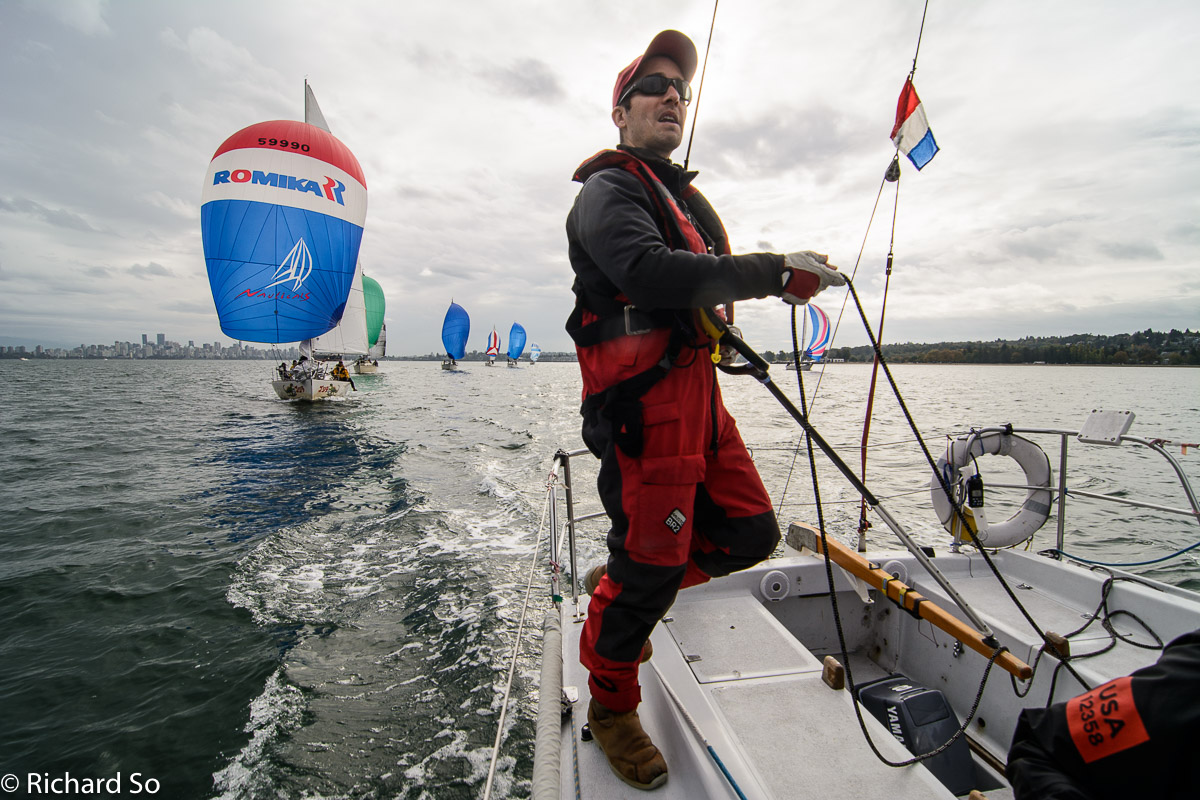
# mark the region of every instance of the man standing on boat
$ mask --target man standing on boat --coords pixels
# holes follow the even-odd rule
[[[707,201],[690,185],[694,176],[669,160],[681,141],[698,56],[691,40],[676,30],[658,33],[644,53],[619,73],[613,92],[611,117],[621,136],[618,149],[603,151],[582,163],[573,178],[583,184],[567,220],[569,256],[575,275],[576,306],[566,326],[576,345],[584,385],[583,437],[590,450],[602,460],[597,487],[613,527],[608,534],[609,560],[589,571],[584,584],[592,596],[580,646],[580,660],[590,673],[589,727],[617,776],[634,787],[651,790],[667,781],[667,764],[639,723],[638,665],[649,656],[648,636],[682,589],[752,566],[770,555],[781,537],[771,502],[731,416],[723,405],[711,355],[713,343],[703,309],[734,301],[777,295],[790,304],[804,304],[821,289],[846,282],[825,257],[814,252],[730,254],[723,224]]]

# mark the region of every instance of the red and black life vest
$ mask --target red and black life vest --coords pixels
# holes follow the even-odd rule
[[[576,345],[582,362],[589,357],[590,348],[623,336],[655,334],[664,342],[662,355],[653,366],[584,398],[583,414],[602,413],[616,422],[616,441],[629,457],[640,455],[642,440],[641,397],[668,374],[684,347],[706,349],[711,342],[699,323],[696,310],[663,310],[643,311],[634,307],[623,293],[601,297],[576,281],[576,305],[565,326]],[[603,169],[622,169],[636,177],[643,185],[653,208],[658,227],[669,249],[723,255],[729,252],[727,234],[716,212],[700,192],[688,184],[677,199],[648,164],[630,153],[618,150],[604,150],[584,162],[576,171],[574,180],[581,182]]]
[[[603,150],[582,163],[573,176],[574,181],[584,182],[592,175],[604,169],[623,169],[642,183],[653,206],[658,226],[669,249],[722,255],[729,254],[728,238],[721,220],[703,195],[689,183],[683,190],[681,198],[676,198],[648,164],[630,153],[619,150]],[[694,324],[691,312],[664,311],[644,312],[630,305],[627,297],[620,293],[610,297],[599,296],[577,284],[576,306],[567,324],[567,330],[578,347],[587,347],[623,335],[629,335],[680,325],[698,334],[702,329]],[[583,318],[585,309],[597,318],[585,323]]]

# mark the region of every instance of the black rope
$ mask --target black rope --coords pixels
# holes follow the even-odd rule
[[[891,761],[878,749],[866,726],[858,696],[857,686],[854,680],[838,602],[835,582],[825,526],[812,438],[806,435],[807,448],[826,575],[829,588],[829,597],[848,689],[862,735],[878,760],[892,768],[900,768],[931,759],[944,752],[963,736],[976,715],[992,668],[999,657],[1008,648],[999,647],[995,649],[988,661],[972,705],[967,716],[952,736],[935,749],[902,761]],[[797,377],[801,400],[801,413],[807,418],[808,412],[802,371],[797,367]],[[794,351],[797,347],[797,339],[795,321],[796,307],[792,306],[792,335]],[[917,609],[914,605],[914,616]]]
[[[1079,661],[1096,657],[1113,650],[1119,641],[1138,648],[1161,651],[1166,647],[1160,636],[1136,614],[1125,609],[1110,610],[1108,606],[1109,596],[1114,585],[1119,581],[1125,581],[1150,586],[1148,582],[1129,576],[1116,576],[1107,570],[1099,569],[1108,575],[1101,587],[1101,599],[1095,610],[1087,617],[1088,621],[1078,628],[1062,637],[1067,641],[1085,631],[1099,619],[1101,626],[1109,635],[1109,642],[1105,647],[1082,654],[1065,655],[1055,652],[1060,663],[1055,666],[1045,706],[1049,707],[1053,702],[1059,673],[1068,661]],[[1133,619],[1154,640],[1155,644],[1145,644],[1135,641],[1116,630],[1111,619],[1118,615],[1124,615]],[[1036,655],[1032,665],[1033,673],[1023,693],[1014,679],[1010,679],[1014,693],[1019,699],[1027,696],[1032,687],[1043,654],[1048,651],[1044,643]]]
[[[955,504],[952,491],[946,479],[937,468],[936,464],[901,394],[897,384],[883,355],[881,347],[872,330],[852,281],[847,281],[847,287],[853,298],[866,332],[875,354],[902,411],[921,449],[932,472],[938,479],[941,487],[957,512],[964,530],[969,530],[966,519],[959,504]],[[973,539],[977,550],[1012,602],[1044,643],[1049,643],[1045,633],[1021,602],[1010,585],[995,565],[983,544]],[[1066,668],[1086,690],[1092,687],[1067,663]]]

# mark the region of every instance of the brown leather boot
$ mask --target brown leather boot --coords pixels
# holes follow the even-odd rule
[[[614,712],[592,699],[589,705],[587,717],[591,733],[603,751],[613,772],[628,785],[643,790],[656,789],[667,781],[668,771],[665,759],[643,729],[636,709],[628,712]]]
[[[601,563],[590,569],[585,575],[583,583],[583,587],[586,593],[590,596],[594,594],[602,577],[606,574],[606,564]],[[653,651],[653,647],[651,642],[647,640],[642,649],[639,663],[645,663],[652,657]]]

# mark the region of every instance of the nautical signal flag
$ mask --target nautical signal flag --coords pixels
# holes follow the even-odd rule
[[[895,124],[890,137],[898,149],[906,155],[919,171],[932,159],[939,149],[928,123],[924,109],[910,78],[905,83],[898,102]]]

